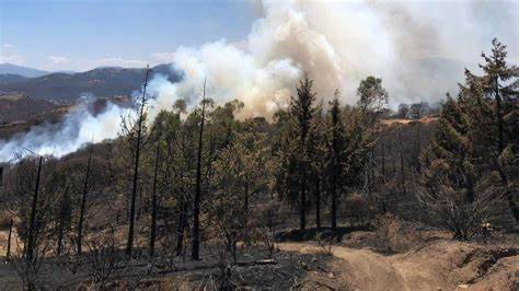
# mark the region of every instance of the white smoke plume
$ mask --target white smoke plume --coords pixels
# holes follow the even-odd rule
[[[88,108],[96,100],[91,97],[83,101],[64,117],[62,121],[56,124],[48,124],[48,123],[33,127],[28,133],[20,133],[16,135],[9,141],[4,141],[0,140],[0,162],[6,162],[12,160],[16,152],[20,152],[27,149],[41,155],[51,155],[59,157],[77,150],[84,144],[92,142],[96,143],[108,139],[112,139],[116,137],[120,131],[121,116],[132,116],[136,113],[128,108],[124,108],[116,105],[109,102],[101,113],[95,114]]]
[[[160,110],[170,110],[176,100],[185,98],[191,108],[200,101],[200,91],[205,78],[208,82],[207,95],[219,104],[236,98],[246,104],[241,116],[271,116],[276,109],[286,104],[300,78],[308,71],[314,80],[319,99],[330,100],[335,89],[343,91],[342,102],[351,104],[356,101],[355,92],[360,81],[370,75],[381,77],[390,94],[390,105],[395,108],[400,102],[438,101],[462,79],[464,66],[475,68],[480,59],[480,52],[489,48],[492,38],[496,37],[509,46],[510,59],[518,64],[518,2],[514,1],[391,1],[361,0],[343,1],[266,0],[251,3],[259,8],[261,17],[255,21],[247,38],[239,43],[231,43],[223,39],[196,47],[180,47],[173,55],[174,70],[182,72],[185,76],[179,83],[171,83],[161,76],[155,77],[150,83],[149,92],[155,99],[151,101],[149,115],[152,121]],[[36,127],[27,134],[6,142],[0,141],[0,161],[9,160],[13,149],[24,146],[39,153],[60,156],[75,151],[85,142],[116,138],[121,114],[129,114],[129,110],[110,104],[104,112],[96,116],[79,109],[71,113],[58,125]]]

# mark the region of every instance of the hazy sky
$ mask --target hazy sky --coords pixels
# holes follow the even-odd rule
[[[246,1],[209,1],[112,0],[0,0],[0,63],[7,62],[48,70],[85,70],[100,66],[144,66],[147,62],[158,63],[171,60],[171,53],[181,45],[188,46],[197,46],[205,42],[224,38],[231,42],[243,40],[250,30],[252,22],[258,17],[258,9]]]
[[[155,64],[171,61],[173,54],[180,46],[197,47],[205,43],[223,39],[231,43],[243,44],[251,30],[253,22],[262,17],[259,0],[0,0],[0,63],[7,62],[51,71],[60,70],[82,71],[102,66],[143,67],[148,63]],[[491,0],[411,0],[407,1],[393,0],[367,0],[366,3],[401,3],[411,11],[408,15],[400,9],[383,13],[389,26],[396,26],[397,32],[406,31],[402,36],[402,43],[408,43],[410,30],[416,38],[424,38],[429,56],[439,56],[473,63],[483,49],[487,49],[492,38],[497,36],[510,47],[510,60],[518,64],[518,0],[497,1]],[[399,12],[398,21],[394,21],[395,11]],[[411,19],[420,26],[407,23]],[[265,0],[279,4],[277,0]],[[353,21],[352,26],[361,25]]]

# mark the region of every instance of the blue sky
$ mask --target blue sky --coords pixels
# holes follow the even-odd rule
[[[252,22],[258,17],[259,10],[249,1],[231,0],[233,1],[209,0],[204,1],[128,0],[0,0],[0,62],[8,62],[48,70],[73,70],[80,71],[106,65],[114,65],[136,67],[148,63],[161,63],[171,58],[171,54],[181,45],[196,46],[206,42],[224,38],[231,42],[243,40],[250,30]]]

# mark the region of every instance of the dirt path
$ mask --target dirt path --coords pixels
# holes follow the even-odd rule
[[[385,256],[375,253],[367,249],[354,249],[338,246],[334,247],[333,254],[336,259],[331,261],[328,267],[333,271],[335,276],[348,283],[348,286],[356,290],[488,290],[514,290],[518,283],[518,265],[511,264],[510,261],[518,262],[518,255],[513,253],[502,257],[494,255],[473,245],[462,244],[454,242],[442,242],[424,248],[420,250],[399,255]],[[281,250],[305,253],[320,253],[320,248],[312,245],[297,243],[281,243],[278,245]]]

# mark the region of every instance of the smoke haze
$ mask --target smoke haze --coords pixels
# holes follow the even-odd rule
[[[335,89],[341,89],[343,105],[357,102],[355,92],[360,81],[370,75],[381,77],[390,95],[390,106],[395,108],[399,103],[425,101],[432,103],[441,100],[446,92],[455,90],[457,82],[462,81],[464,67],[476,70],[482,49],[487,51],[494,36],[509,46],[509,61],[518,64],[518,2],[514,1],[314,1],[276,1],[267,0],[250,2],[259,10],[260,18],[255,21],[247,38],[240,42],[230,43],[224,39],[195,47],[180,47],[173,55],[174,70],[183,72],[184,77],[179,83],[172,83],[159,75],[150,82],[149,92],[155,99],[151,101],[149,116],[153,119],[162,110],[169,110],[177,99],[186,99],[190,109],[199,102],[202,84],[207,77],[207,96],[220,104],[236,98],[246,104],[241,117],[258,116],[271,116],[276,109],[287,104],[298,80],[308,71],[314,80],[319,99],[330,100]],[[121,115],[132,114],[130,110],[111,104],[97,117],[80,108],[67,115],[59,125],[36,127],[24,136],[19,136],[9,141],[0,142],[0,161],[10,160],[14,149],[23,146],[39,153],[60,156],[75,151],[83,144],[92,140],[96,142],[117,137]]]

